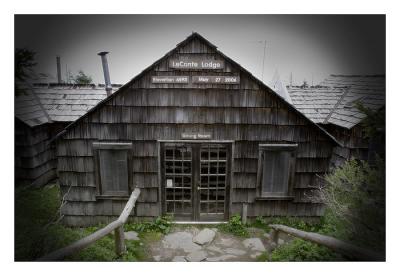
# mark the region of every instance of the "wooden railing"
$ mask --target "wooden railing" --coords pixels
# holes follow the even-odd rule
[[[270,239],[272,243],[272,247],[276,247],[278,244],[279,232],[283,232],[292,236],[316,243],[320,245],[325,246],[342,255],[352,260],[367,261],[384,261],[385,257],[382,255],[372,251],[350,244],[332,237],[327,236],[316,233],[302,231],[300,230],[283,225],[269,225],[272,229],[270,235]]]
[[[115,229],[115,247],[117,255],[122,255],[126,250],[124,239],[124,233],[123,226],[126,222],[131,212],[135,205],[136,201],[140,194],[140,189],[136,188],[132,193],[124,209],[120,215],[118,219],[112,222],[103,228],[82,239],[75,242],[70,245],[55,251],[38,259],[38,261],[50,261],[61,260],[68,256],[73,254],[85,248],[93,243],[98,240],[104,237],[110,233]]]

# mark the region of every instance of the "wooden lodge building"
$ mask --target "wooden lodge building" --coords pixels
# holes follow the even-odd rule
[[[339,144],[334,137],[299,111],[237,63],[222,53],[212,44],[197,33],[193,33],[164,56],[68,126],[59,134],[57,140],[58,177],[62,192],[67,201],[62,210],[64,224],[76,226],[90,225],[110,221],[120,214],[132,190],[136,187],[141,187],[141,193],[134,211],[131,216],[136,219],[149,219],[164,214],[172,214],[175,220],[192,221],[224,221],[234,214],[246,212],[249,217],[264,216],[289,216],[314,217],[322,215],[324,205],[306,196],[307,192],[314,189],[319,184],[317,174],[322,175],[328,171],[333,148]]]

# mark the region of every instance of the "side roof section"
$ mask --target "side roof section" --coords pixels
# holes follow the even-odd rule
[[[86,113],[78,119],[67,126],[63,131],[58,134],[56,138],[63,136],[66,132],[77,124],[87,116],[103,106],[107,102],[114,98],[118,94],[143,76],[162,61],[170,56],[176,52],[181,47],[187,44],[192,40],[196,38],[200,40],[229,62],[236,66],[243,72],[251,79],[261,87],[272,93],[276,96],[292,111],[304,118],[317,128],[321,132],[328,136],[331,141],[339,145],[341,145],[331,134],[308,118],[304,114],[297,110],[294,106],[289,103],[281,96],[272,89],[265,84],[254,76],[248,71],[239,64],[227,56],[217,49],[218,48],[202,36],[196,32],[194,32],[183,41],[176,45],[176,47],[167,53],[125,84],[119,89],[114,93],[100,102]]]
[[[348,129],[350,129],[361,122],[365,118],[365,114],[359,111],[355,104],[358,102],[367,107],[373,110],[377,110],[381,108],[385,105],[385,75],[331,75],[322,82],[320,86],[314,87],[293,87],[288,90],[295,107],[310,119],[316,123],[325,124],[333,124]]]
[[[29,126],[33,127],[47,123],[58,122],[72,122],[76,120],[102,100],[106,98],[106,92],[103,85],[80,85],[58,84],[39,84],[27,85],[27,83],[15,98],[15,116]]]

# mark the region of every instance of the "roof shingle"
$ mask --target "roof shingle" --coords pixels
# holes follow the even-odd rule
[[[304,113],[307,117],[316,123],[333,124],[349,129],[361,122],[365,115],[358,110],[355,105],[358,102],[371,109],[376,110],[385,105],[385,75],[331,75],[317,87],[293,87],[288,89],[291,98],[294,106],[300,111]]]
[[[104,87],[100,86],[92,86],[88,87],[82,86],[67,85],[57,86],[51,85],[53,86],[33,86],[25,88],[15,99],[15,116],[27,124],[31,127],[54,121],[55,122],[71,122],[77,119],[84,114],[102,100],[107,97]]]

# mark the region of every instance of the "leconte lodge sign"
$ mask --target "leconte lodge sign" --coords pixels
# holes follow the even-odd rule
[[[203,76],[202,75],[189,77],[190,76],[152,76],[152,83],[159,84],[167,83],[186,84],[190,82],[198,84],[240,84],[240,76],[223,76],[213,75]],[[169,61],[169,67],[178,70],[183,70],[187,71],[194,70],[194,71],[201,70],[219,70],[223,69],[225,65],[223,60],[216,60],[196,58],[181,60],[177,59],[173,59]]]
[[[224,61],[222,60],[199,59],[191,59],[189,60],[170,60],[169,62],[169,66],[170,68],[181,69],[206,69],[210,70],[223,69],[224,67]]]

